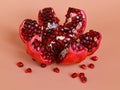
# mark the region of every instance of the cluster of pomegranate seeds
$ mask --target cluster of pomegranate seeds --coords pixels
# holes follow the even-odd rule
[[[23,62],[18,62],[15,64],[19,67],[23,67],[24,66]],[[27,68],[26,70],[25,68],[25,73],[31,73],[32,71],[32,69],[31,68]]]
[[[53,71],[57,73],[61,72],[60,71],[58,67],[56,67],[52,69],[54,70]]]
[[[78,77],[78,73],[74,72],[75,73],[72,73],[71,77],[74,78]]]
[[[82,83],[86,83],[87,81],[87,77],[85,76],[85,72],[84,74],[83,72],[79,74],[79,77]]]
[[[27,68],[25,71],[25,73],[32,73],[32,69],[31,68]]]
[[[97,61],[98,59],[98,57],[96,56],[92,56],[90,59],[94,61]]]
[[[21,62],[18,62],[15,64],[19,67],[23,67],[25,65]]]

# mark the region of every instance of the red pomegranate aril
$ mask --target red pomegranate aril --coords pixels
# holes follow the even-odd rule
[[[87,81],[87,77],[84,76],[80,78],[80,79],[82,83],[86,83]]]
[[[92,56],[90,59],[94,61],[97,61],[98,59],[98,57],[96,56]]]
[[[81,72],[80,74],[79,72],[79,77],[81,78],[85,76],[85,73]]]
[[[91,63],[88,65],[89,68],[94,69],[95,65]]]
[[[57,73],[61,72],[60,71],[59,68],[55,67],[54,69],[53,67],[53,71]]]
[[[85,70],[87,69],[87,66],[84,64],[80,65],[80,69],[81,68]]]
[[[74,72],[75,73],[72,73],[71,77],[74,78],[78,77],[78,73]]]
[[[17,62],[16,66],[17,65],[19,67],[23,67],[25,65],[21,62]]]
[[[25,73],[32,73],[32,69],[31,68],[27,68],[25,71]]]
[[[43,63],[42,63],[39,65],[43,68],[45,68],[47,65]]]

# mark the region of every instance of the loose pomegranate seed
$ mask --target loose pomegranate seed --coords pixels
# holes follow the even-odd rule
[[[98,57],[96,56],[92,56],[90,59],[94,61],[97,61],[98,59]]]
[[[87,66],[92,69],[95,67],[94,64],[92,64],[92,63]]]
[[[86,83],[87,81],[87,77],[84,76],[80,78],[80,79],[82,83]]]
[[[80,79],[81,78],[85,76],[85,72],[84,74],[83,72],[79,74]]]
[[[19,67],[23,67],[25,65],[21,62],[17,62],[16,66],[17,65]]]
[[[45,68],[47,65],[43,63],[42,63],[39,65],[43,68]]]
[[[32,59],[33,61],[37,61],[33,58]]]
[[[32,71],[32,69],[31,68],[27,68],[25,71],[25,73],[31,73]]]
[[[70,76],[73,78],[79,77],[78,76],[78,74],[76,73],[74,73]]]
[[[80,69],[81,68],[85,70],[87,69],[87,66],[84,64],[80,65]]]
[[[58,69],[57,67],[53,69],[54,72],[59,73],[60,72],[59,67]]]

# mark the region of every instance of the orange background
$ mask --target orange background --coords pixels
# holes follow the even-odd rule
[[[0,3],[0,90],[120,90],[120,52],[119,54],[120,48],[120,14],[120,0],[1,0]],[[44,69],[40,68],[40,66],[31,60],[31,58],[26,54],[23,43],[22,42],[19,37],[18,32],[18,28],[20,23],[26,18],[36,19],[37,21],[37,16],[39,9],[41,9],[45,7],[49,7],[49,6],[53,7],[57,15],[61,20],[61,23],[63,23],[65,18],[64,15],[65,15],[68,8],[69,7],[74,7],[82,9],[86,12],[87,16],[87,26],[86,31],[90,30],[88,29],[93,29],[98,31],[101,32],[103,37],[101,45],[99,49],[94,55],[100,56],[99,57],[99,61],[94,63],[96,66],[96,68],[92,70],[88,69],[84,71],[85,70],[83,70],[78,67],[80,64],[73,65],[69,66],[59,66],[60,70],[61,70],[60,74],[57,74],[52,72],[52,68],[56,66],[54,64]],[[79,79],[74,79],[70,78],[70,74],[73,72],[81,72],[83,71],[85,72],[88,78],[88,82],[86,84],[82,84]],[[24,69],[28,67],[32,67],[33,71],[33,73],[32,74],[28,74],[24,73]],[[25,63],[25,67],[21,68],[19,68],[15,65],[17,61],[21,61]],[[86,64],[91,62],[88,57],[83,63],[87,63]]]

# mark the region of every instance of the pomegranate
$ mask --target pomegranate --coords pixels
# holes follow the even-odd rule
[[[24,20],[20,26],[19,30],[21,39],[25,42],[26,48],[27,53],[35,60],[39,62],[48,65],[46,64],[51,64],[54,62],[61,64],[73,64],[78,63],[84,60],[87,56],[92,54],[98,49],[101,39],[101,35],[99,32],[92,30],[83,34],[84,31],[86,26],[86,16],[83,10],[78,9],[74,8],[69,8],[66,15],[66,19],[64,24],[63,25],[59,25],[59,20],[56,16],[54,10],[50,7],[46,8],[43,8],[45,9],[39,11],[38,18],[39,24],[34,20],[28,19]]]

